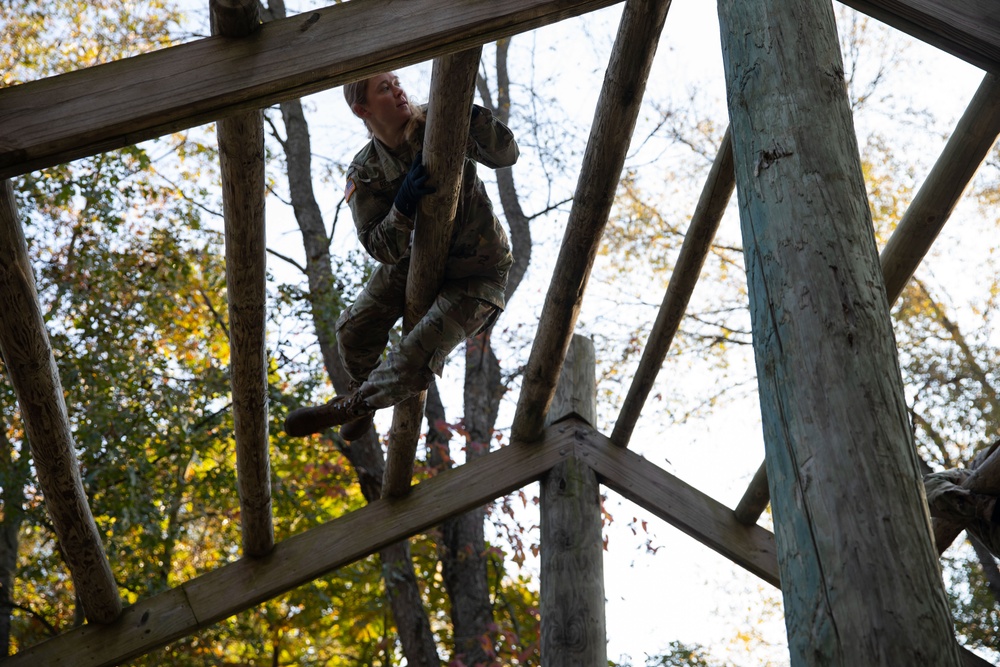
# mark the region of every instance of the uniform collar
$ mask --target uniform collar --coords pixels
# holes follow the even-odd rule
[[[413,151],[406,142],[394,151],[390,149],[378,139],[373,137],[372,142],[379,161],[382,173],[387,180],[393,180],[405,174],[408,170],[413,157]]]

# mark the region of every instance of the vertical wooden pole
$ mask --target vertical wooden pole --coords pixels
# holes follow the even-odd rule
[[[217,124],[222,178],[231,359],[230,366],[243,550],[248,556],[263,556],[274,548],[269,454],[266,331],[266,261],[264,140],[262,111],[254,110],[222,119]],[[210,0],[210,10],[213,32],[228,37],[246,37],[261,25],[257,0]]]
[[[443,283],[445,259],[448,254],[460,190],[476,75],[482,48],[476,48],[439,57],[434,62],[424,142],[424,161],[437,192],[422,198],[417,211],[408,277],[403,328],[406,333],[426,314]],[[383,497],[400,497],[410,490],[417,444],[426,394],[421,393],[395,406],[383,481]]]
[[[960,659],[929,530],[890,321],[846,89],[833,10],[828,0],[720,0],[719,9],[739,204],[746,259],[767,464],[792,665],[960,665]]]
[[[543,667],[607,667],[602,525],[599,484],[592,468],[577,457],[570,457],[553,468],[541,481],[541,578],[540,589],[541,623],[541,655]],[[592,340],[574,334],[571,341],[549,413],[548,424],[570,416],[578,417],[593,425],[596,420],[595,353]]]
[[[996,75],[987,73],[939,157],[882,251],[880,258],[889,304],[894,304],[943,227],[1000,133],[1000,80]],[[769,502],[765,466],[762,464],[736,509],[737,517],[742,523],[751,524],[757,521]]]

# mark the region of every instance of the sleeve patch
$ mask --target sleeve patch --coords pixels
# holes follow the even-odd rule
[[[355,192],[357,188],[356,183],[353,178],[348,178],[344,196],[345,198],[345,202],[349,202],[350,198]]]

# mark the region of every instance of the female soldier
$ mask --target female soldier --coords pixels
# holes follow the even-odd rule
[[[420,198],[433,192],[420,156],[425,123],[424,108],[411,105],[395,74],[390,71],[343,87],[346,100],[355,115],[363,120],[372,139],[353,159],[348,171],[345,193],[362,245],[379,264],[353,305],[337,321],[337,341],[344,365],[352,380],[352,391],[320,406],[299,409],[289,414],[284,425],[289,436],[305,436],[342,423],[341,436],[350,441],[369,431],[375,410],[396,404],[428,387],[432,373],[440,375],[447,356],[460,343],[491,325],[504,306],[504,291],[512,258],[507,237],[493,212],[492,204],[476,171],[476,161],[494,169],[514,165],[520,153],[512,134],[487,108],[473,107],[453,235],[445,266],[445,281],[427,313],[380,363],[391,329],[403,314],[414,217]]]

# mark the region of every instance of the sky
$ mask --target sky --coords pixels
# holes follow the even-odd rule
[[[713,656],[734,665],[787,665],[779,593],[700,544],[609,491],[606,509],[614,519],[606,528],[605,573],[608,657],[641,667],[647,656],[666,650],[671,640],[713,646]],[[662,406],[652,406],[638,423],[631,448],[729,507],[735,507],[764,456],[758,407],[753,394],[723,406],[710,418],[677,425],[656,417]],[[569,135],[586,138],[621,10],[618,6],[514,38],[517,46],[540,55],[532,69],[522,60],[511,76],[519,81],[555,76],[545,90]],[[716,123],[726,123],[725,91],[715,3],[674,0],[649,82],[650,92],[666,100],[696,99]],[[895,34],[906,46],[910,68],[887,84],[892,96],[880,101],[889,109],[902,105],[931,107],[940,122],[930,131],[911,131],[899,149],[913,153],[917,183],[923,178],[983,76],[983,72],[927,45]],[[359,122],[348,112],[339,88],[305,99],[317,162],[348,157],[366,141]],[[530,272],[501,322],[536,322],[565,224],[565,212],[540,219],[534,226],[537,244]],[[611,271],[599,258],[576,330],[587,335],[603,337],[607,311],[632,317],[620,303],[633,297],[625,288],[603,281]],[[297,229],[285,208],[272,204],[268,211],[268,245],[286,255],[301,258],[302,248]],[[965,244],[957,261],[945,252],[936,253],[932,269],[940,274],[955,273],[955,292],[975,289],[971,271],[955,271],[955,261],[966,263],[975,249]],[[399,71],[413,99],[425,100],[429,84],[429,63]],[[633,146],[629,159],[652,178],[665,169],[653,156],[659,148],[653,143]],[[939,245],[952,251],[962,240],[954,225],[975,225],[975,211],[963,203]],[[520,183],[537,184],[543,176],[537,153],[525,150],[514,174]],[[662,296],[662,278],[634,276],[638,290],[653,294],[643,316],[651,319]],[[461,365],[452,363],[439,385],[455,407],[454,388],[461,388]],[[342,214],[334,242],[337,247],[357,247],[352,226]],[[730,641],[738,635],[763,637],[766,641],[756,653],[747,654]],[[738,219],[732,205],[720,228],[720,237],[739,240]],[[317,191],[329,220],[342,192],[325,186]],[[604,406],[598,428],[609,434],[618,406]],[[894,121],[875,112],[858,129],[863,132]],[[717,380],[694,372],[676,380],[693,386]],[[503,408],[498,426],[508,431],[514,408],[512,399]],[[654,120],[645,110],[636,136]],[[538,209],[545,205],[545,190],[533,193]],[[377,423],[387,429],[389,413],[383,410]],[[747,353],[739,362],[751,369],[753,360]],[[536,523],[527,507],[523,523]],[[289,12],[308,8],[289,2]],[[283,270],[269,259],[273,271]]]

